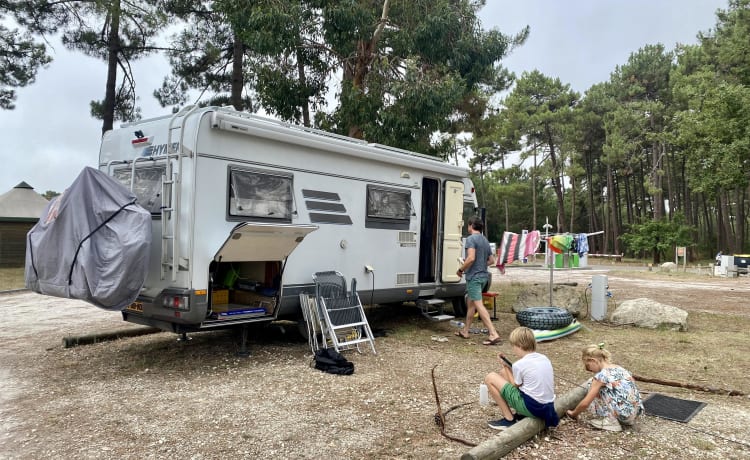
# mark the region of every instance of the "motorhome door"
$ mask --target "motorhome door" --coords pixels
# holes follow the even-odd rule
[[[213,260],[225,262],[284,261],[297,246],[310,233],[319,227],[312,225],[275,224],[249,223],[245,222],[238,225],[233,229],[225,242],[216,254]]]
[[[463,198],[464,186],[463,182],[453,181],[446,181],[445,186],[445,199],[443,227],[443,244],[441,278],[443,282],[457,282],[461,279],[456,273],[459,264],[458,259],[461,255],[461,230],[463,226]]]

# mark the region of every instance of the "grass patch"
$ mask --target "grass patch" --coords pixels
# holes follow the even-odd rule
[[[692,446],[703,451],[710,451],[715,450],[716,446],[711,441],[704,438],[695,438],[690,441]]]
[[[0,268],[0,291],[26,288],[25,287],[24,267],[18,267],[14,268]]]

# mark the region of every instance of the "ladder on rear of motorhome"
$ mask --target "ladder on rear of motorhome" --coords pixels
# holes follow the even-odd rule
[[[180,256],[180,212],[181,196],[179,184],[182,176],[183,162],[183,143],[186,119],[194,111],[200,107],[196,105],[187,105],[171,117],[168,125],[167,146],[167,161],[165,173],[162,179],[161,232],[161,280],[165,279],[170,272],[172,281],[176,281],[179,268],[189,269],[189,260]],[[177,118],[182,120],[179,127],[180,137],[176,147],[172,141],[172,135]],[[178,171],[174,171],[173,157],[176,161]]]

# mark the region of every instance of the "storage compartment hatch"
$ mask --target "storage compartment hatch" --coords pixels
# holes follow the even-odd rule
[[[272,261],[284,261],[303,239],[310,233],[319,227],[311,225],[272,224],[254,223],[244,222],[238,225],[233,229],[228,238],[216,254],[213,260],[225,262]]]

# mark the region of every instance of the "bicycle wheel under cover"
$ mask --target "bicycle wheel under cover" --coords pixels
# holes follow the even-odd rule
[[[553,330],[563,328],[567,326],[573,321],[573,317],[571,313],[563,308],[553,307],[533,307],[517,312],[516,319],[520,325],[536,330]]]

